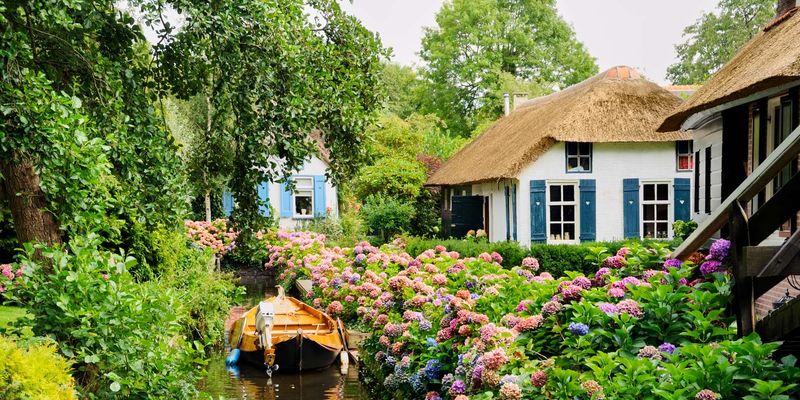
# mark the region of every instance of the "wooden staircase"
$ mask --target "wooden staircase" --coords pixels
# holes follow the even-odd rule
[[[796,174],[771,197],[751,216],[746,212],[747,204],[772,181],[784,167],[797,158],[800,151],[800,127],[794,131],[723,202],[673,253],[674,257],[684,259],[707,243],[716,232],[726,226],[731,245],[731,258],[735,283],[734,290],[735,298],[732,307],[737,316],[738,335],[743,336],[755,331],[766,341],[785,341],[779,353],[800,354],[800,299],[796,298],[778,309],[767,313],[758,319],[756,315],[756,304],[758,300],[763,313],[765,301],[783,296],[787,287],[793,289],[794,282],[800,283],[800,279],[789,279],[790,276],[800,275],[800,230],[796,229],[796,220],[800,205],[800,172]],[[786,221],[790,221],[794,232],[781,246],[758,246],[782,226]]]

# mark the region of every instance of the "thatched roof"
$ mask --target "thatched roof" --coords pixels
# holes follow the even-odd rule
[[[655,142],[688,139],[689,135],[680,132],[656,133],[655,128],[664,116],[680,104],[682,100],[663,88],[643,78],[632,68],[622,66],[615,67],[559,92],[525,102],[507,116],[501,118],[447,162],[428,180],[427,185],[454,185],[516,177],[522,168],[534,161],[558,141],[583,142]]]
[[[724,66],[715,74],[690,98],[663,121],[658,131],[668,131],[680,129],[682,123],[694,114],[764,90],[800,79],[800,13],[795,9],[781,17],[755,36]]]

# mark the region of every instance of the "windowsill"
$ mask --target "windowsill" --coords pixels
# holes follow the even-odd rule
[[[313,219],[315,217],[312,215],[295,215],[291,218],[297,220],[309,219]]]
[[[566,170],[566,173],[571,174],[588,174],[592,173],[592,170]]]
[[[549,245],[557,245],[566,244],[571,245],[576,244],[580,244],[580,240],[548,240],[547,243]]]

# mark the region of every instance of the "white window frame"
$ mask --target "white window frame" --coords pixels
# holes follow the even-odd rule
[[[651,181],[642,181],[640,189],[640,213],[641,219],[640,224],[641,234],[641,238],[645,238],[645,223],[654,223],[654,229],[657,233],[657,224],[666,222],[667,226],[667,236],[663,238],[654,237],[650,239],[671,239],[673,236],[672,228],[673,218],[673,197],[671,193],[673,184],[672,182],[663,180],[655,180]],[[654,189],[655,200],[644,200],[645,185],[667,185],[667,200],[659,200],[658,195],[657,186]],[[654,220],[645,220],[645,211],[644,209],[646,205],[667,205],[667,220],[659,220],[658,217],[657,206],[654,210]]]
[[[593,173],[593,153],[594,147],[592,142],[565,142],[565,167],[566,173]],[[589,163],[589,169],[585,170],[569,169],[569,163],[570,159],[576,159],[579,167],[583,158],[587,158]],[[588,154],[582,153],[580,149],[582,145],[588,145]],[[570,145],[575,145],[576,154],[570,154]]]
[[[292,207],[293,219],[314,219],[314,178],[311,176],[294,176],[295,189],[292,195]],[[310,208],[307,215],[297,213],[297,205],[296,200],[298,196],[302,194],[305,198],[306,194],[311,199]],[[301,182],[305,182],[309,182],[308,185],[301,185]]]
[[[675,142],[676,152],[676,170],[679,172],[689,172],[693,171],[696,160],[694,160],[693,144],[693,140],[681,140]],[[685,169],[680,167],[680,158],[689,156],[689,168]],[[681,153],[679,147],[681,142],[688,142],[689,146],[689,153]]]
[[[548,244],[579,244],[580,223],[579,194],[579,181],[546,181],[546,211],[546,231]],[[575,227],[574,231],[575,237],[568,240],[562,239],[551,238],[551,218],[550,207],[556,205],[574,205],[574,223]],[[563,189],[561,189],[562,201],[555,202],[551,201],[550,192],[552,186],[574,186],[574,196],[573,201],[563,201]],[[562,207],[562,220],[558,222],[562,225],[562,236],[563,234],[564,215]]]

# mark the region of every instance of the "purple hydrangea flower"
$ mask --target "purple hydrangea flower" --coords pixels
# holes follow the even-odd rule
[[[718,239],[711,245],[707,259],[712,259],[716,260],[721,261],[725,260],[729,253],[731,242],[727,240],[723,239]]]
[[[462,380],[455,380],[450,387],[449,392],[451,395],[455,395],[464,394],[466,391],[466,385],[464,381]]]
[[[569,328],[570,332],[579,336],[583,336],[587,334],[588,334],[589,328],[586,324],[580,323],[570,323]]]
[[[682,264],[682,261],[678,259],[674,258],[669,258],[671,259],[667,259],[664,263],[664,269],[667,270],[671,268],[680,268]]]
[[[704,261],[700,268],[701,273],[705,275],[721,271],[722,269],[722,262],[715,260]]]
[[[670,343],[664,342],[666,343],[661,344],[658,348],[659,351],[672,355],[676,349],[676,346]]]

